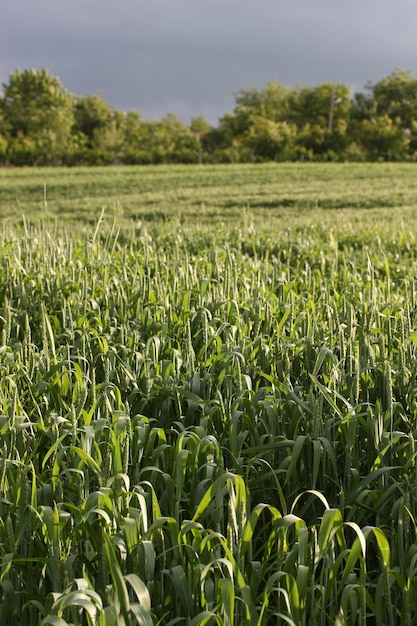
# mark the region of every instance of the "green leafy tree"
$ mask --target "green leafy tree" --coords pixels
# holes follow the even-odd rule
[[[363,92],[359,92],[354,94],[351,102],[350,117],[349,123],[350,127],[354,126],[356,122],[361,122],[366,119],[369,120],[377,114],[376,107],[376,103],[372,96]]]
[[[360,129],[360,141],[365,151],[368,160],[403,160],[407,158],[409,143],[409,138],[402,128],[386,114],[373,117],[369,120],[363,120]]]
[[[191,118],[190,129],[191,134],[196,139],[198,146],[198,163],[203,163],[204,145],[204,140],[207,135],[211,132],[213,128],[207,121],[204,116],[200,115],[201,116],[193,117]]]
[[[380,116],[387,115],[401,127],[405,129],[410,129],[414,121],[417,121],[417,78],[412,76],[411,72],[398,68],[387,77],[385,77],[376,83],[368,85],[368,89],[372,90],[372,97],[375,103],[375,113]]]
[[[285,121],[274,121],[262,116],[253,116],[251,125],[243,139],[244,143],[250,152],[253,160],[274,160],[281,161],[293,159],[293,152],[295,144],[296,132],[296,127]]]
[[[250,158],[275,159],[310,158],[331,159],[342,158],[348,142],[347,131],[351,104],[349,87],[342,83],[335,84],[331,83],[320,84],[312,88],[300,88],[290,89],[273,80],[261,90],[255,87],[239,91],[236,95],[236,106],[232,115],[227,121],[234,142],[249,149]]]
[[[63,87],[58,78],[50,75],[46,69],[38,71],[33,69],[22,71],[18,69],[9,76],[9,82],[3,85],[3,95],[1,99],[1,109],[5,126],[9,139],[8,157],[12,163],[21,164],[58,164],[64,160],[67,153],[71,151],[73,143],[71,133],[73,122],[73,97]]]
[[[253,160],[257,156],[261,158],[277,158],[277,154],[282,154],[286,136],[288,136],[288,126],[286,126],[288,120],[289,102],[291,91],[288,87],[282,87],[275,78],[260,90],[255,86],[238,91],[235,95],[236,105],[233,112],[223,117],[221,123],[223,138],[228,140],[232,157],[231,160]]]
[[[232,130],[228,124],[224,122],[225,118],[223,118],[223,122],[217,128],[212,128],[209,132],[205,134],[201,141],[203,149],[211,162],[231,162],[231,151],[234,139],[234,136]]]
[[[300,130],[307,124],[314,126],[318,126],[330,132],[345,132],[348,124],[351,106],[350,90],[348,86],[343,83],[323,83],[313,87],[297,88],[293,90],[291,94],[288,115],[288,119],[295,123]]]
[[[123,161],[126,163],[133,164],[140,163],[141,159],[141,145],[143,137],[142,134],[142,124],[143,124],[141,116],[137,111],[129,111],[125,117],[123,128],[123,145],[122,149],[123,155]]]
[[[251,116],[245,112],[240,111],[232,113],[229,113],[222,117],[218,129],[213,129],[213,131],[206,136],[207,143],[212,147],[214,162],[239,162],[243,157],[243,152],[247,152],[245,145],[245,136],[249,131],[251,123]]]
[[[94,142],[96,137],[111,124],[112,114],[112,110],[108,103],[96,94],[81,97],[77,97],[75,101],[74,114],[74,132],[83,134],[86,140],[86,145],[89,149],[94,147]]]
[[[417,78],[412,76],[411,72],[398,68],[388,76],[375,83],[368,82],[365,88],[366,93],[355,94],[352,104],[349,133],[357,145],[362,145],[369,159],[384,159],[388,158],[398,160],[415,158],[417,151]]]
[[[6,127],[3,114],[0,109],[0,164],[5,164],[7,161],[8,133],[7,135]]]
[[[84,162],[95,163],[105,163],[112,162],[121,158],[124,142],[125,114],[113,108],[97,94],[76,98],[75,104],[73,132],[78,141],[78,158]]]
[[[99,131],[96,131],[94,137],[93,147],[101,157],[102,163],[114,163],[123,160],[124,131],[125,119],[125,115],[122,111],[112,110],[111,118],[106,126]]]
[[[156,121],[146,121],[141,126],[140,139],[141,137],[141,153],[140,162],[145,163],[173,163],[177,162],[188,163],[197,162],[199,146],[198,138],[194,136],[189,128],[173,113],[168,113],[162,120]]]
[[[292,91],[289,118],[298,128],[296,143],[299,158],[330,160],[342,159],[345,155],[345,150],[349,143],[349,138],[347,133],[350,116],[351,103],[349,87],[342,83],[323,83],[311,88],[297,88]]]
[[[235,95],[236,106],[234,111],[236,115],[243,114],[260,116],[269,120],[277,122],[287,120],[291,102],[290,99],[292,90],[288,87],[280,85],[276,79],[274,79],[266,84],[264,88],[260,90],[255,86],[238,91]]]
[[[206,119],[203,115],[199,115],[201,116],[191,117],[190,129],[192,133],[204,135],[208,133],[212,130],[212,126]]]

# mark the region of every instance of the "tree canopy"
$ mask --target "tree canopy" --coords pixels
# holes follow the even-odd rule
[[[388,76],[375,83],[367,83],[364,92],[353,94],[345,83],[324,83],[309,87],[298,86],[294,88],[281,85],[275,78],[259,90],[255,85],[235,93],[235,108],[220,118],[217,126],[210,125],[203,116],[195,116],[187,125],[172,113],[159,120],[144,120],[138,111],[122,112],[112,107],[98,94],[79,96],[69,93],[57,78],[44,69],[14,70],[0,95],[0,165],[61,165],[123,163],[136,164],[161,163],[242,162],[298,160],[417,160],[417,79],[410,72],[397,68]]]

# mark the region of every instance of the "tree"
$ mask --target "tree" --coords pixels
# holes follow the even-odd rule
[[[74,121],[73,132],[78,142],[78,151],[77,158],[83,162],[94,163],[108,163],[121,159],[125,138],[124,128],[126,117],[124,113],[113,108],[97,94],[76,98],[74,110]]]
[[[204,143],[204,137],[212,131],[212,127],[207,121],[204,116],[200,115],[201,116],[193,117],[191,119],[190,129],[192,136],[196,139],[198,147],[198,162],[200,165],[203,161]]]
[[[72,147],[71,129],[73,124],[73,97],[63,87],[59,79],[49,74],[45,68],[39,71],[33,69],[22,71],[18,69],[9,76],[9,82],[3,85],[3,96],[0,103],[0,107],[3,115],[6,131],[10,139],[9,156],[12,163],[16,155],[12,144],[25,145],[30,145],[30,151],[20,151],[20,157],[26,153],[27,163],[18,164],[30,164],[34,163],[45,164],[60,163]]]
[[[320,84],[312,88],[300,88],[290,89],[273,80],[261,90],[255,87],[239,91],[236,95],[236,106],[232,115],[226,119],[235,144],[248,147],[251,158],[258,155],[262,158],[284,159],[293,158],[309,158],[334,159],[342,157],[348,144],[347,131],[351,104],[349,87],[342,83],[335,84],[331,83]]]
[[[307,124],[320,127],[324,130],[331,132],[345,132],[348,124],[351,106],[350,91],[349,87],[343,83],[332,83],[327,83],[319,84],[314,87],[296,88],[291,94],[288,118],[301,129]]]
[[[123,128],[123,161],[126,163],[133,164],[140,163],[140,156],[142,136],[142,122],[141,115],[136,111],[129,111],[125,117]]]
[[[122,161],[123,155],[125,116],[123,112],[115,110],[112,110],[111,116],[107,125],[99,131],[97,130],[94,135],[93,147],[98,153],[104,163],[113,163],[118,161]]]
[[[277,122],[282,121],[286,121],[289,112],[291,91],[289,87],[280,85],[275,78],[259,90],[255,85],[247,89],[242,89],[235,93],[235,99],[236,105],[234,111],[236,115],[245,113],[249,115],[258,115],[269,120]]]
[[[0,109],[0,164],[6,162],[7,158],[8,138],[5,125],[4,117]]]
[[[251,159],[270,160],[282,161],[291,159],[293,155],[294,142],[296,133],[296,127],[285,121],[274,121],[262,116],[253,116],[251,125],[247,132],[242,139],[242,143],[248,148]]]
[[[415,158],[417,150],[417,78],[413,77],[410,72],[397,68],[388,76],[375,83],[368,82],[365,88],[367,93],[355,94],[352,104],[349,133],[355,144],[363,146],[368,159],[388,159],[400,160],[410,158]]]
[[[373,160],[402,160],[406,157],[409,143],[409,139],[406,133],[387,114],[373,117],[369,120],[363,120],[359,133],[360,142],[365,150],[368,159]]]
[[[250,147],[250,153],[253,157],[253,150],[277,154],[277,147],[272,146],[266,147],[266,143],[274,143],[273,135],[281,137],[278,143],[282,144],[282,136],[288,133],[283,126],[279,132],[273,124],[287,123],[290,104],[290,88],[281,86],[275,78],[260,91],[256,86],[238,91],[235,95],[236,104],[233,114],[229,114],[222,119],[222,126],[228,128],[233,138],[232,144],[237,145],[243,144]],[[254,128],[259,125],[259,129]]]
[[[352,127],[357,122],[361,122],[366,119],[369,120],[377,114],[376,107],[376,103],[372,96],[362,92],[358,92],[360,93],[355,93],[351,102],[350,119],[349,123]]]
[[[329,83],[317,84],[313,87],[297,88],[293,90],[290,100],[289,120],[296,125],[298,130],[296,139],[297,149],[300,158],[314,159],[315,158],[333,160],[344,158],[346,148],[349,142],[347,131],[350,117],[351,104],[349,87],[343,83]]]
[[[399,125],[402,129],[410,129],[412,125],[413,121],[417,120],[417,78],[413,77],[410,71],[406,71],[400,68],[396,68],[388,77],[383,78],[375,84],[368,84],[367,88],[371,90],[373,99],[375,104],[375,111],[376,115],[381,116],[387,115]]]
[[[212,127],[202,114],[201,116],[191,117],[190,129],[193,134],[197,134],[204,135],[212,130]]]
[[[232,156],[231,152],[234,139],[234,134],[233,130],[229,124],[229,119],[227,115],[222,118],[219,127],[213,128],[205,134],[201,141],[202,147],[206,154],[208,155],[211,162],[229,162],[232,160]]]
[[[136,127],[134,139],[132,145],[130,143],[129,162],[148,164],[149,163],[192,163],[197,162],[199,145],[198,138],[194,136],[188,127],[172,113],[168,113],[162,120],[153,120],[141,121]]]
[[[112,110],[108,103],[96,94],[75,98],[74,115],[74,121],[73,132],[80,133],[85,137],[85,143],[88,148],[94,148],[94,143],[97,136],[103,131],[110,126],[112,117]]]

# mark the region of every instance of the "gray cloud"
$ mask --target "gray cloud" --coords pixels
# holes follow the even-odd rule
[[[368,80],[377,81],[398,66],[417,72],[417,40],[414,33],[417,16],[417,5],[411,0],[352,0],[348,3],[341,0],[253,0],[121,0],[74,0],[66,3],[53,0],[14,0],[6,5],[6,0],[0,0],[4,4],[0,26],[0,82],[4,83],[16,67],[45,67],[60,78],[66,88],[76,94],[100,92],[108,102],[122,110],[137,109],[146,117],[161,117],[169,111],[175,112],[187,122],[192,115],[204,114],[213,122],[234,107],[233,92],[253,84],[261,86],[275,77],[283,84],[311,85],[328,81],[346,82],[355,90],[361,89]]]

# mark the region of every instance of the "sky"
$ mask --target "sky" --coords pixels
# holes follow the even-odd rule
[[[282,85],[312,86],[326,82],[343,82],[350,86],[352,92],[363,91],[367,81],[376,82],[400,66],[417,76],[417,2],[413,0],[15,0],[0,0],[0,84],[5,84],[14,69],[45,68],[59,78],[66,89],[76,95],[98,94],[114,107],[122,111],[137,110],[146,119],[159,119],[172,111],[187,124],[194,116],[203,115],[213,124],[234,108],[234,93],[254,85],[261,88],[274,78]]]

